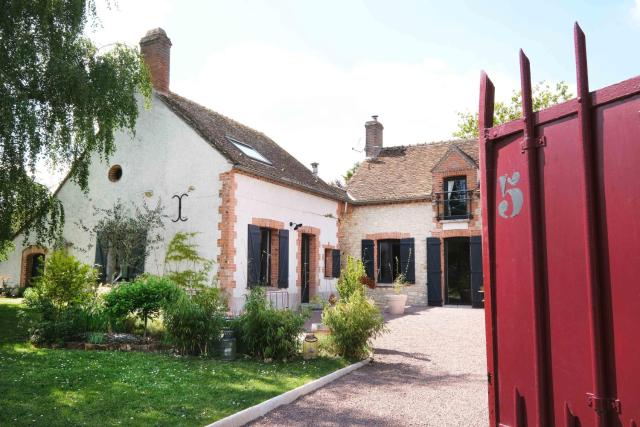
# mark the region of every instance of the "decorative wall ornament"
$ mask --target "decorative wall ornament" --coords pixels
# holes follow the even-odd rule
[[[185,217],[183,219],[182,214],[182,198],[184,197],[188,197],[188,193],[183,193],[180,195],[175,195],[171,198],[177,198],[178,200],[178,214],[176,219],[172,219],[172,222],[176,222],[181,221],[185,222],[189,219]]]

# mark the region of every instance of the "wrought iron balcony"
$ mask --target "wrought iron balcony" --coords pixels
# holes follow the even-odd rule
[[[470,219],[473,217],[472,210],[472,201],[476,190],[472,189],[473,190],[467,190],[446,192],[434,193],[433,201],[436,211],[436,217],[438,221],[445,220]]]

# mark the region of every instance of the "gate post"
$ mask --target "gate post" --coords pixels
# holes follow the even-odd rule
[[[497,330],[496,325],[496,315],[494,303],[495,299],[495,292],[492,281],[494,276],[493,269],[494,262],[493,241],[494,226],[493,219],[496,215],[489,215],[490,210],[495,206],[494,200],[493,183],[495,179],[495,172],[493,161],[492,147],[486,135],[487,129],[493,126],[495,88],[484,70],[481,74],[478,124],[479,138],[479,149],[481,176],[480,182],[482,206],[481,210],[483,235],[482,242],[483,264],[483,284],[485,292],[485,318],[486,340],[488,372],[488,402],[490,425],[495,426],[498,418],[498,393],[497,380],[495,347]]]
[[[594,147],[593,143],[591,113],[591,97],[589,91],[585,36],[577,21],[574,26],[574,34],[578,113],[578,131],[581,142],[580,146],[582,151],[579,159],[583,172],[581,176],[585,200],[584,222],[585,230],[585,253],[587,257],[585,265],[588,293],[591,340],[592,372],[594,388],[593,395],[597,398],[608,397],[605,382],[605,364],[602,351],[605,346],[602,336],[602,296],[600,287],[597,251],[600,244],[599,234],[596,229],[595,220],[597,214],[596,199],[593,192],[598,186],[595,178]],[[596,410],[597,426],[605,426],[607,414],[603,411]]]
[[[530,64],[529,60],[521,48],[520,53],[520,63],[523,127],[523,140],[522,149],[526,156],[529,187],[531,234],[529,244],[532,260],[529,273],[532,279],[533,287],[532,291],[533,311],[533,322],[535,329],[535,341],[534,346],[536,365],[535,363],[536,392],[537,390],[536,407],[537,426],[551,425],[548,422],[549,417],[547,400],[549,400],[547,354],[546,344],[548,334],[547,334],[543,315],[546,308],[546,285],[543,274],[543,261],[542,244],[543,234],[541,229],[542,217],[540,198],[540,182],[538,156],[538,149],[541,145],[536,141],[533,109]]]

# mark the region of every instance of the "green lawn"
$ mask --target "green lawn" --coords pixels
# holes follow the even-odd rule
[[[289,390],[347,365],[343,359],[318,359],[312,362],[264,363],[253,361],[225,362],[207,359],[182,358],[161,354],[81,351],[77,350],[37,349],[26,343],[26,330],[14,327],[17,314],[24,306],[0,299],[0,425],[36,425],[59,426],[82,425],[185,425],[202,426]]]

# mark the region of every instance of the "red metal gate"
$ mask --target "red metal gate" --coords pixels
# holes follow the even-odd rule
[[[640,427],[640,417],[640,252],[640,187],[637,180],[640,176],[640,76],[594,92],[589,92],[584,34],[576,23],[574,32],[577,76],[577,98],[536,113],[532,111],[530,67],[528,58],[520,51],[523,118],[493,128],[494,87],[485,73],[481,77],[479,122],[483,207],[483,234],[490,417],[493,426],[613,426]]]

